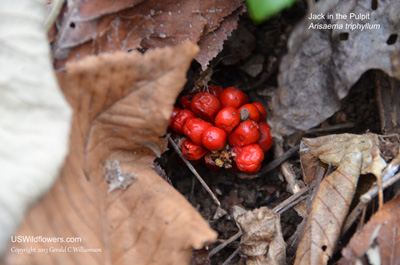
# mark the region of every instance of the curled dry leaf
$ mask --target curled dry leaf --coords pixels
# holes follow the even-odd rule
[[[378,245],[378,253],[375,253],[375,256],[379,256],[379,264],[398,264],[400,257],[400,194],[398,196],[383,206],[358,233],[353,236],[346,248],[342,250],[343,257],[340,262],[340,264],[364,264],[360,262],[366,257],[370,260],[370,251],[374,246]],[[375,240],[377,244],[374,244]]]
[[[340,100],[346,96],[350,88],[360,77],[363,73],[370,69],[381,69],[393,77],[391,58],[391,54],[400,50],[400,41],[390,42],[391,35],[397,36],[399,17],[395,11],[400,9],[400,1],[377,1],[377,9],[372,9],[371,0],[353,0],[349,1],[338,0],[334,1],[321,1],[311,7],[310,13],[317,14],[334,14],[334,19],[318,20],[308,20],[309,13],[292,33],[288,41],[288,54],[282,59],[278,80],[279,88],[272,98],[272,117],[269,122],[274,134],[278,136],[286,135],[298,130],[307,130],[319,124],[335,113],[340,107]],[[330,24],[342,24],[344,29],[326,29],[320,30],[310,28],[311,23]],[[350,30],[344,26],[358,23],[363,26],[374,25],[379,25],[380,29]],[[370,18],[363,21],[348,17],[350,13],[359,14],[370,14]],[[336,19],[338,13],[347,15],[348,19]]]
[[[67,71],[58,75],[61,84],[68,101],[74,110],[74,117],[70,139],[70,153],[59,178],[53,189],[29,213],[18,234],[48,237],[80,237],[83,242],[75,243],[47,242],[15,243],[21,248],[61,249],[60,253],[49,255],[38,253],[34,255],[10,253],[4,258],[7,264],[188,264],[192,249],[199,248],[216,239],[216,235],[195,209],[175,190],[152,170],[152,163],[156,156],[166,150],[166,141],[162,136],[166,130],[175,99],[185,83],[185,74],[198,48],[190,42],[178,47],[153,50],[143,55],[137,52],[112,54],[86,58],[80,62],[68,65]],[[106,171],[106,161],[118,161],[121,175],[134,174],[138,177],[126,190],[118,189],[108,193],[108,184],[104,178]],[[62,248],[79,247],[84,251],[63,252]],[[86,252],[87,248],[96,252]]]
[[[234,205],[233,210],[233,216],[242,233],[242,237],[240,242],[240,246],[243,252],[247,257],[246,265],[281,265],[286,264],[286,248],[282,233],[280,221],[280,215],[275,213],[266,207],[262,207],[251,211],[247,211],[240,207]]]
[[[138,48],[147,49],[156,47],[175,46],[187,41],[201,44],[201,50],[196,58],[205,70],[207,63],[222,49],[222,44],[232,30],[236,28],[239,15],[243,10],[242,0],[204,1],[195,0],[185,1],[178,0],[168,1],[143,1],[137,0],[129,4],[125,1],[113,7],[108,4],[101,8],[99,13],[95,13],[90,5],[98,6],[96,2],[80,3],[86,1],[78,1],[76,5],[71,5],[64,15],[63,26],[59,30],[59,38],[55,45],[55,55],[58,67],[63,67],[66,61],[82,59],[86,54],[96,54],[121,50],[125,51]],[[92,11],[83,12],[87,9]]]
[[[386,163],[380,155],[378,135],[368,133],[363,135],[354,135],[350,134],[332,135],[320,137],[313,139],[303,139],[301,155],[308,154],[308,148],[310,153],[325,163],[339,167],[322,180],[311,206],[303,236],[296,253],[296,257],[295,264],[326,264],[329,259],[333,255],[341,230],[344,220],[348,213],[356,188],[360,174],[372,173],[379,179]]]

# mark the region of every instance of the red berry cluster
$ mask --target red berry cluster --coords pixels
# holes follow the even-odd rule
[[[249,103],[249,99],[247,95],[239,89],[234,87],[223,88],[221,86],[209,85],[206,91],[189,94],[180,97],[179,102],[183,109],[175,106],[170,121],[169,129],[179,134],[183,134],[188,138],[182,142],[181,147],[182,152],[185,158],[189,160],[199,160],[204,157],[205,164],[210,168],[216,169],[221,167],[230,168],[236,168],[241,171],[248,174],[253,174],[260,170],[261,164],[264,158],[264,152],[268,151],[272,145],[273,140],[270,133],[271,128],[266,122],[266,111],[263,105],[257,102]]]

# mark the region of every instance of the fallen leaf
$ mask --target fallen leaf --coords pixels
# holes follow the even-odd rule
[[[242,233],[240,244],[243,254],[247,255],[246,265],[255,265],[268,264],[281,265],[286,264],[286,247],[283,238],[280,220],[280,215],[275,213],[266,207],[262,207],[251,211],[247,211],[240,207],[234,205],[233,210],[233,216]]]
[[[334,253],[344,220],[347,215],[356,190],[357,185],[360,174],[372,173],[379,179],[386,164],[380,154],[378,135],[368,133],[363,135],[344,134],[338,135],[331,135],[310,139],[303,139],[302,147],[306,146],[312,154],[326,164],[330,165],[337,166],[337,169],[323,179],[319,187],[311,206],[302,238],[297,250],[295,264],[326,264]]]
[[[372,216],[369,222],[358,232],[353,236],[347,246],[342,250],[343,257],[339,264],[357,264],[361,260],[366,256],[370,260],[370,255],[368,253],[374,245],[373,243],[376,239],[379,253],[374,255],[379,257],[380,264],[398,264],[400,257],[400,194],[392,200],[386,203],[376,214]],[[371,263],[369,264],[377,264],[379,263]]]
[[[391,58],[391,54],[400,49],[400,42],[388,42],[392,35],[397,36],[399,18],[393,10],[400,10],[400,1],[380,1],[377,9],[372,9],[371,0],[353,0],[349,1],[337,0],[335,1],[321,1],[311,7],[310,13],[317,14],[321,13],[334,15],[333,19],[312,20],[308,19],[309,13],[292,33],[288,41],[288,54],[284,56],[280,65],[280,73],[278,77],[278,83],[279,87],[272,99],[272,116],[269,121],[274,134],[278,136],[288,135],[298,130],[305,131],[319,124],[335,113],[340,107],[340,100],[344,98],[353,84],[358,80],[363,73],[370,69],[381,69],[393,77]],[[310,28],[311,23],[343,25],[343,29],[337,29],[331,30],[327,29],[319,30]],[[350,24],[357,25],[378,25],[381,29],[350,30],[345,27]],[[349,13],[360,14],[370,14],[370,19],[362,21],[354,18],[350,19]],[[347,15],[347,19],[337,19],[336,13]]]
[[[238,24],[239,16],[244,12],[244,7],[240,7],[222,21],[221,26],[214,30],[212,34],[207,34],[201,38],[198,44],[200,48],[200,52],[195,57],[196,61],[200,63],[204,72],[207,68],[209,61],[215,57],[222,51],[224,42],[231,34],[233,30],[237,28]]]
[[[137,1],[128,5],[125,1],[111,10],[108,2],[105,8],[101,8],[99,15],[92,11],[88,14],[79,12],[84,10],[82,6],[91,5],[88,3],[84,4],[80,1],[65,12],[63,26],[59,30],[59,37],[54,50],[57,67],[63,67],[66,61],[81,60],[85,55],[120,50],[125,51],[135,49],[145,49],[169,46],[176,46],[188,41],[196,43],[203,42],[198,59],[205,70],[207,63],[222,49],[222,43],[236,26],[239,15],[243,10],[242,0],[206,1],[193,0],[189,1],[176,0],[172,1]]]
[[[74,110],[74,117],[70,139],[70,153],[58,180],[52,190],[36,205],[32,208],[17,235],[51,237],[78,237],[82,242],[68,243],[43,241],[16,243],[12,245],[19,248],[58,249],[60,253],[21,255],[10,251],[5,258],[5,264],[170,264],[188,264],[193,248],[197,249],[216,239],[216,234],[182,195],[155,173],[152,167],[153,159],[167,149],[166,140],[162,137],[165,133],[176,97],[182,89],[186,79],[186,72],[198,48],[190,42],[178,47],[152,50],[142,55],[138,52],[106,54],[96,57],[89,57],[77,63],[69,64],[66,72],[58,73],[59,81],[68,100]],[[136,175],[136,179],[124,190],[118,189],[108,193],[109,187],[106,178],[106,161],[118,161],[117,176]]]

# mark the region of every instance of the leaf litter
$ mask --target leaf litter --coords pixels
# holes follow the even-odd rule
[[[90,81],[75,82],[71,87],[79,87],[84,89],[80,92],[73,88],[68,94],[71,102],[79,112],[86,113],[81,117],[75,117],[73,128],[79,128],[79,134],[76,129],[72,139],[76,157],[69,159],[62,173],[70,179],[74,172],[79,172],[80,181],[85,178],[94,183],[103,194],[112,187],[126,188],[126,192],[116,189],[108,195],[118,202],[117,206],[107,201],[106,206],[113,205],[106,209],[105,214],[113,212],[116,216],[108,216],[107,221],[110,225],[111,232],[121,216],[127,216],[131,221],[141,217],[147,221],[148,215],[136,216],[127,214],[127,209],[133,209],[132,203],[126,202],[130,196],[137,199],[138,194],[124,195],[137,187],[143,180],[138,172],[151,176],[151,181],[155,181],[154,172],[147,172],[148,168],[154,168],[153,159],[165,150],[165,142],[159,138],[168,121],[156,128],[149,127],[137,117],[131,117],[130,113],[139,113],[140,117],[147,113],[152,117],[153,109],[143,108],[146,104],[146,100],[139,100],[137,108],[131,106],[132,110],[124,108],[130,104],[131,100],[123,100],[129,97],[129,90],[148,85],[154,77],[153,69],[141,66],[136,69],[139,77],[133,84],[123,86],[112,93],[103,94],[110,89],[89,90],[85,88],[92,87],[93,79],[107,87],[112,83],[121,84],[116,75],[111,74],[112,78],[109,81],[92,71],[88,72],[91,77]],[[200,45],[201,49],[196,58],[201,64],[203,69],[206,69],[208,62],[220,52],[223,43],[232,30],[236,28],[240,13],[244,11],[240,1],[234,2],[222,12],[210,9],[193,9],[194,0],[187,3],[175,1],[170,4],[138,0],[140,1],[120,1],[118,5],[109,5],[109,1],[102,1],[102,8],[97,12],[95,7],[91,6],[90,2],[78,1],[76,6],[72,0],[68,2],[68,7],[65,11],[63,20],[58,21],[59,38],[56,43],[56,65],[63,68],[68,61],[82,60],[86,55],[120,51],[118,50],[129,51],[137,49],[141,51],[155,47],[174,46],[188,39]],[[313,31],[312,36],[305,34],[304,20],[302,28],[295,30],[289,42],[289,53],[281,64],[281,72],[279,78],[281,89],[273,99],[272,109],[276,116],[272,119],[278,120],[277,131],[281,136],[300,128],[292,113],[282,112],[282,106],[278,105],[285,101],[296,102],[297,98],[293,99],[286,96],[288,94],[296,94],[283,90],[290,89],[297,84],[306,86],[315,81],[326,81],[322,87],[331,89],[330,83],[333,79],[334,88],[332,92],[319,94],[314,92],[316,96],[310,98],[302,105],[309,107],[319,96],[324,100],[329,97],[333,103],[326,106],[332,110],[338,107],[338,99],[345,95],[351,86],[368,67],[377,66],[373,58],[366,64],[361,60],[354,60],[361,63],[352,69],[351,76],[347,76],[346,68],[355,65],[348,58],[348,54],[358,56],[349,44],[352,40],[339,42],[340,51],[334,50],[329,51],[334,58],[323,66],[315,64],[321,54],[325,56],[324,49],[328,46],[335,43],[333,39],[327,40],[326,36]],[[350,140],[350,146],[341,146],[342,149],[333,151],[340,153],[338,158],[327,157],[320,160],[314,155],[315,168],[311,168],[311,177],[304,182],[312,185],[313,180],[323,162],[339,166],[332,174],[341,170],[352,172],[349,161],[360,164],[361,172],[363,168],[368,171],[364,165],[370,163],[369,158],[377,158],[376,152],[369,153],[363,149],[364,144],[357,140]],[[353,7],[355,1],[351,1],[346,5],[340,1],[336,1],[329,7],[323,6],[322,2],[314,7],[317,11],[326,8],[325,10],[345,12],[359,8],[369,9],[369,6],[363,7]],[[299,115],[306,115],[305,127],[299,129],[309,128],[325,120],[328,112],[322,111],[320,117],[315,118],[314,109],[302,110]],[[293,62],[300,62],[305,65],[302,69],[322,69],[317,78],[306,76],[302,79],[297,79],[301,71],[289,66]],[[100,205],[104,203],[104,198],[99,197],[98,192],[93,192],[93,188],[75,184],[74,188],[89,191],[86,195],[76,196],[84,201],[86,197],[91,197],[91,203],[99,202]],[[111,68],[107,68],[111,73],[118,72],[122,73],[121,79],[126,79],[134,70],[126,71],[125,66],[119,67],[116,62]],[[370,35],[357,32],[351,32],[350,36],[361,43],[367,42]],[[389,46],[393,69],[394,76],[396,75],[395,56],[398,44]],[[334,55],[340,53],[336,62],[342,69],[335,69],[333,77],[327,76],[328,72],[326,69],[332,70],[332,60],[336,60]],[[396,3],[385,3],[374,13],[382,19],[382,14],[391,9],[385,5],[396,5]],[[135,239],[119,231],[118,235],[123,239],[119,244],[128,244]],[[316,55],[305,48],[310,42],[320,44]],[[128,254],[123,254],[124,259],[132,257],[132,251],[136,254],[146,246],[139,244],[138,250],[129,249]],[[382,60],[385,59],[384,66],[385,71],[390,68],[386,59],[388,52],[384,44]],[[130,229],[136,233],[141,229],[133,227],[128,221],[119,226]],[[157,182],[147,186],[155,189],[156,193],[167,188],[162,185],[160,189]],[[82,208],[81,213],[88,210],[96,216],[101,216],[102,211]],[[112,250],[110,255],[112,260],[121,255],[121,250]],[[171,97],[167,97],[171,106],[178,93],[174,88]],[[37,212],[46,209],[46,205],[33,209],[31,215],[38,216]],[[230,206],[239,204],[236,190],[231,194],[234,199]],[[81,101],[78,105],[72,99],[76,97],[81,94],[87,101]],[[202,250],[199,259],[208,262],[207,251]],[[177,22],[186,21],[178,27],[171,25],[171,15]],[[185,243],[191,246],[199,247],[203,244],[193,239],[192,243]],[[354,146],[361,147],[364,151],[356,150],[356,154],[348,153]],[[320,261],[325,259],[317,250],[314,258]],[[130,122],[125,121],[127,116],[139,126],[133,128]],[[29,224],[35,219],[31,217],[21,231],[26,231]],[[387,30],[397,18],[390,17],[393,21],[384,24]],[[57,183],[56,188],[62,190],[69,185]],[[210,241],[214,238],[206,228],[208,239],[200,242]],[[140,99],[152,97],[149,93],[141,93]],[[295,105],[284,106],[285,109],[297,111]],[[378,165],[377,169],[372,169],[376,174],[381,168],[383,163],[372,163]],[[181,6],[185,5],[186,10],[170,8],[174,5]],[[350,173],[354,184],[359,173]],[[79,199],[73,198],[74,207],[70,208],[73,213]],[[127,176],[126,181],[116,181],[120,175]],[[141,79],[140,75],[150,72],[148,79]],[[168,117],[168,111],[161,109],[163,118]],[[161,68],[165,71],[164,65],[170,65],[164,61],[160,61]],[[74,73],[77,75],[84,75],[85,71],[82,69]],[[373,236],[369,246],[373,246],[377,238]],[[186,17],[199,23],[187,23]],[[101,246],[102,241],[97,239],[92,241]],[[160,262],[158,257],[150,260],[155,263]],[[111,187],[106,185],[104,177],[111,183]],[[163,252],[162,257],[169,257],[168,252]],[[118,236],[111,236],[113,244]],[[326,151],[325,147],[319,150],[322,154]],[[188,251],[181,255],[187,259]],[[144,227],[144,221],[139,223],[139,227]],[[345,5],[344,10],[340,9],[338,5]],[[51,196],[56,197],[57,193],[52,191]],[[97,231],[103,231],[97,223]],[[87,142],[82,135],[88,134]],[[122,259],[116,258],[118,265]],[[99,56],[100,61],[107,57]],[[140,164],[151,165],[145,168]],[[131,165],[131,161],[136,161],[135,165]],[[333,233],[336,238],[337,228]],[[97,259],[89,256],[88,260],[93,259]],[[111,102],[117,102],[116,107]],[[323,238],[319,243],[324,244]],[[179,21],[181,12],[183,17]],[[104,166],[98,169],[99,164]],[[99,98],[102,103],[97,103]],[[67,218],[67,223],[72,220]],[[310,47],[316,47],[313,43]],[[150,91],[154,88],[150,85]],[[279,100],[279,104],[273,105]],[[161,222],[166,221],[162,217]],[[83,231],[87,231],[83,225]],[[291,74],[293,79],[288,78]],[[93,222],[90,217],[89,223]],[[252,51],[255,48],[248,48]],[[354,139],[359,138],[353,135]],[[281,245],[284,251],[285,246]],[[371,47],[373,55],[375,53]],[[127,132],[131,130],[131,135]],[[363,159],[359,160],[360,155]],[[309,41],[306,37],[310,37]],[[296,43],[300,43],[298,47]],[[239,196],[239,200],[243,197]],[[168,219],[165,223],[169,223]]]
[[[340,102],[363,73],[370,69],[381,69],[393,77],[391,55],[400,49],[400,42],[392,43],[388,41],[392,34],[397,36],[399,18],[393,10],[399,10],[400,5],[398,1],[387,2],[380,0],[377,8],[373,9],[370,0],[352,1],[335,0],[319,2],[311,7],[309,12],[315,14],[323,13],[338,14],[361,14],[370,13],[371,20],[360,21],[353,19],[333,19],[320,21],[320,23],[345,25],[353,23],[372,24],[380,24],[380,30],[345,30],[347,28],[330,30],[314,30],[309,28],[311,23],[317,22],[307,18],[308,14],[292,33],[288,41],[288,53],[284,56],[280,65],[280,73],[278,77],[279,88],[272,98],[271,107],[273,116],[269,121],[274,132],[278,136],[283,136],[299,130],[305,131],[319,124],[334,114],[340,107]]]
[[[78,60],[89,54],[97,54],[120,50],[127,51],[135,49],[148,49],[157,47],[176,46],[188,41],[198,43],[201,49],[196,58],[205,71],[210,60],[214,58],[222,49],[222,44],[236,27],[239,16],[243,11],[242,0],[225,1],[200,1],[196,0],[186,1],[176,0],[172,1],[123,1],[114,6],[107,2],[96,12],[98,2],[69,1],[64,14],[64,19],[59,22],[59,37],[55,43],[55,56],[57,67],[63,67],[67,61]]]
[[[58,74],[59,81],[67,99],[74,110],[74,118],[70,139],[70,153],[58,180],[52,190],[36,205],[29,212],[25,222],[17,234],[22,235],[38,235],[51,237],[68,236],[80,237],[82,242],[67,246],[98,250],[94,252],[79,252],[79,262],[93,264],[188,264],[193,248],[200,248],[216,239],[216,234],[182,195],[156,174],[152,167],[156,156],[152,148],[142,143],[151,143],[162,151],[166,150],[166,139],[161,137],[167,128],[174,101],[186,81],[186,70],[199,48],[192,44],[187,43],[181,46],[150,51],[143,55],[137,52],[108,54],[97,57],[89,57],[77,63],[68,64],[66,72]],[[76,263],[76,253],[61,252],[56,255],[20,255],[10,252],[5,258],[5,264],[30,264],[35,262],[41,264]],[[125,190],[118,189],[108,192],[114,186],[107,183],[103,176],[130,176],[137,180],[131,183],[120,183]],[[26,243],[18,243],[18,247],[59,248],[65,247],[63,243],[46,242]]]

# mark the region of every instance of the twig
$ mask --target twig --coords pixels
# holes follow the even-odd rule
[[[222,265],[228,265],[231,261],[238,253],[240,251],[240,247],[236,249],[227,259]]]
[[[258,173],[254,174],[254,178],[262,176],[271,171],[280,165],[286,160],[292,156],[297,152],[298,152],[299,148],[300,145],[297,145],[291,148],[287,151],[263,167]]]
[[[202,185],[210,195],[214,201],[218,206],[221,206],[221,204],[217,198],[208,186],[201,177],[193,166],[183,155],[181,151],[171,137],[168,134],[168,140],[173,147],[175,151],[184,162],[187,166],[192,172],[196,177]]]
[[[343,225],[342,236],[347,233],[347,232],[356,220],[360,214],[370,201],[375,197],[376,197],[379,192],[379,187],[375,184],[368,192],[364,194],[360,197],[360,201],[358,204],[349,215],[346,220],[345,224]],[[400,180],[400,173],[398,173],[391,178],[384,182],[383,181],[382,190],[387,188],[395,183]]]
[[[298,199],[309,190],[309,187],[308,186],[301,189],[296,193],[295,193],[282,202],[271,210],[274,211],[272,212],[281,214],[282,213],[294,205],[303,200],[307,197],[305,196],[304,198]]]
[[[345,123],[341,124],[338,124],[322,128],[316,128],[308,130],[304,133],[308,134],[315,133],[330,132],[339,130],[344,129],[354,128],[355,127],[355,123]]]
[[[209,255],[208,256],[210,259],[213,256],[228,245],[229,244],[238,239],[242,234],[241,230],[234,235],[230,237],[230,238],[226,240],[222,243],[210,251]]]

